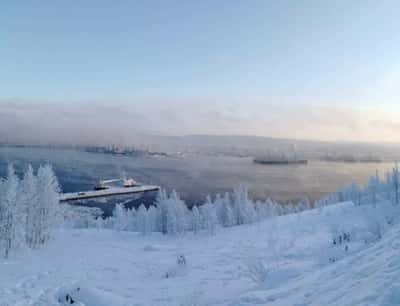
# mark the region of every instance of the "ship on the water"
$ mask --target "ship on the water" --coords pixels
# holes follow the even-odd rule
[[[308,164],[308,159],[298,158],[295,148],[292,148],[293,152],[294,153],[289,156],[285,154],[281,153],[273,153],[269,152],[261,156],[255,157],[253,160],[254,163],[268,165],[280,165],[301,164]]]
[[[102,180],[98,181],[93,190],[65,193],[60,194],[60,202],[75,205],[90,207],[96,207],[101,209],[105,215],[110,215],[116,204],[122,204],[127,208],[137,207],[141,204],[149,205],[153,203],[160,188],[159,186],[153,185],[143,185],[132,179],[113,179],[109,180]]]
[[[304,159],[279,159],[261,158],[254,158],[253,162],[258,164],[273,165],[280,165],[299,164],[308,164],[308,160]]]

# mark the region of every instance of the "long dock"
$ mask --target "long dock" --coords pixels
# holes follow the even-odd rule
[[[69,202],[99,198],[106,198],[115,196],[144,193],[153,191],[157,191],[161,188],[159,186],[147,185],[142,186],[126,187],[112,187],[102,190],[83,191],[81,192],[65,193],[61,194],[60,198],[60,202]]]

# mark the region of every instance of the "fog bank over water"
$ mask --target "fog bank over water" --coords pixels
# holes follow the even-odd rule
[[[85,102],[61,103],[41,102],[10,99],[2,99],[0,103],[0,141],[10,143],[37,144],[117,144],[132,145],[138,142],[145,142],[150,135],[177,136],[192,134],[225,135],[255,135],[278,138],[337,141],[378,142],[400,142],[400,138],[397,133],[400,123],[394,115],[382,111],[330,106],[314,106],[310,104],[292,105],[255,101],[247,104],[245,100],[240,102],[213,101],[200,101],[178,99],[134,100],[130,102],[99,102],[93,101]]]

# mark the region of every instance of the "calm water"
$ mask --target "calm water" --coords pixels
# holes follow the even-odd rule
[[[64,192],[92,189],[97,179],[101,178],[132,177],[143,183],[157,184],[169,190],[175,188],[184,199],[191,203],[195,203],[203,200],[207,194],[221,193],[241,184],[247,185],[253,197],[257,199],[263,199],[269,197],[281,201],[295,200],[307,196],[313,200],[321,197],[325,194],[336,191],[339,187],[347,185],[353,181],[365,184],[371,175],[375,174],[377,169],[382,176],[394,166],[390,163],[364,164],[330,163],[317,161],[311,162],[307,165],[292,165],[270,166],[255,164],[249,158],[217,157],[205,157],[201,156],[178,159],[161,157],[153,158],[142,157],[138,158],[90,153],[73,150],[34,148],[15,148],[1,147],[0,152],[0,177],[5,175],[7,163],[13,162],[18,170],[23,169],[29,162],[36,167],[41,163],[49,162],[53,165]]]

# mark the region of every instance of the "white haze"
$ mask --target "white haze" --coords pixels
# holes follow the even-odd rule
[[[139,140],[143,141],[148,135],[185,135],[189,134],[232,135],[253,135],[284,138],[320,140],[334,140],[376,142],[386,141],[395,142],[400,140],[397,132],[400,122],[392,115],[381,112],[340,107],[328,107],[308,105],[281,105],[270,103],[258,103],[257,107],[247,108],[245,102],[240,104],[214,103],[195,101],[172,102],[168,100],[155,103],[151,101],[116,102],[85,102],[61,103],[2,100],[0,104],[0,142],[12,143],[41,144],[133,144]]]

